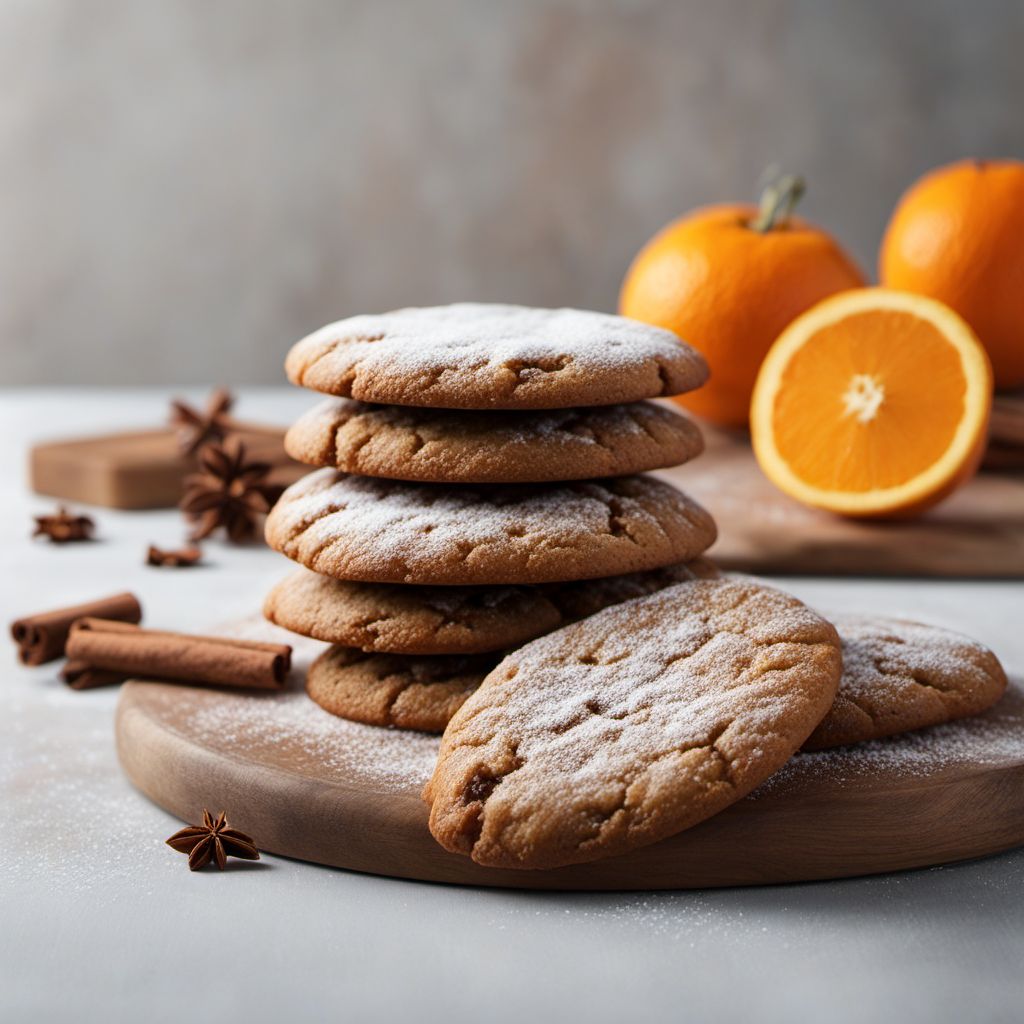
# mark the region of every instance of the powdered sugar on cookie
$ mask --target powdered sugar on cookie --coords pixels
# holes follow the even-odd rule
[[[708,370],[701,356],[669,331],[614,315],[570,309],[541,309],[504,305],[464,303],[448,306],[404,309],[378,315],[361,315],[330,324],[299,342],[287,356],[286,369],[291,382],[328,393],[375,402],[446,408],[557,408],[578,405],[605,405],[679,393],[701,386]]]
[[[945,629],[897,619],[851,616],[840,616],[832,618],[843,642],[843,676],[834,706],[815,730],[805,747],[812,750],[855,743],[933,725],[981,712],[999,699],[1006,687],[1006,676],[998,660],[988,649],[969,638]]]
[[[703,508],[664,482],[642,476],[560,486],[461,488],[394,482],[321,470],[311,474],[288,489],[267,518],[266,533],[268,544],[314,571],[341,578],[377,582],[432,584],[489,584],[554,582],[647,570],[694,558],[708,548],[715,538],[714,522]]]

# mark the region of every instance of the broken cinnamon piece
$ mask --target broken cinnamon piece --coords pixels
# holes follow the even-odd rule
[[[185,547],[178,549],[162,549],[150,544],[147,551],[146,564],[151,566],[162,567],[189,567],[198,564],[201,560],[202,554],[200,548],[193,546]]]
[[[63,656],[66,642],[72,625],[77,619],[92,617],[131,623],[139,623],[142,617],[142,610],[137,598],[132,594],[127,592],[73,606],[57,609],[24,617],[13,622],[10,628],[12,637],[19,648],[19,657],[22,663],[31,666],[40,665]]]
[[[291,646],[228,638],[199,636],[146,629],[120,622],[85,617],[74,624],[66,646],[67,656],[92,668],[122,673],[127,676],[192,683],[263,689],[281,689],[290,670]]]

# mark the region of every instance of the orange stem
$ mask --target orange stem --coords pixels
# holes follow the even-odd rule
[[[763,233],[786,226],[794,208],[806,190],[805,180],[797,175],[784,175],[769,182],[763,190],[760,199],[758,216],[749,224],[753,230]]]

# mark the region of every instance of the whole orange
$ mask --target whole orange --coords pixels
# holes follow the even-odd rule
[[[936,298],[953,308],[972,326],[991,357],[997,389],[1011,389],[1024,385],[1024,163],[1015,160],[987,161],[966,160],[934,170],[914,184],[899,201],[884,236],[879,259],[880,280],[884,285]]]
[[[746,426],[753,388],[760,365],[776,337],[794,318],[827,296],[865,284],[861,272],[825,231],[790,213],[803,188],[799,179],[786,178],[765,190],[760,208],[747,204],[719,205],[698,209],[668,225],[642,248],[627,272],[619,298],[619,311],[624,315],[669,329],[703,353],[712,373],[704,387],[675,399],[685,408],[719,425]]]

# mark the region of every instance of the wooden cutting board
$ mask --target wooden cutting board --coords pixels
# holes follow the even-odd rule
[[[120,759],[129,779],[147,796],[183,821],[199,821],[203,807],[227,811],[232,824],[253,836],[264,851],[362,872],[428,881],[531,889],[646,890],[761,884],[844,877],[925,866],[986,855],[1024,843],[1024,691],[1016,684],[998,706],[979,718],[845,750],[799,755],[755,793],[709,821],[668,840],[617,858],[543,872],[484,869],[437,846],[427,830],[427,809],[419,795],[434,766],[438,738],[350,723],[327,714],[304,695],[297,677],[285,693],[253,694],[184,687],[168,683],[130,682],[122,688],[115,725]]]
[[[709,553],[722,567],[755,573],[956,577],[1024,577],[1024,473],[1000,474],[984,471],[946,501],[919,519],[902,522],[876,522],[849,520],[800,505],[776,489],[760,471],[747,439],[702,426],[707,441],[706,453],[689,464],[659,474],[691,494],[712,513],[718,525],[719,540]]]

